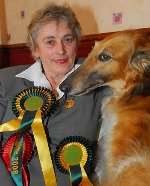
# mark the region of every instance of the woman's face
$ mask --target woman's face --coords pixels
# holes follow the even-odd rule
[[[37,46],[33,54],[36,58],[40,58],[42,62],[44,70],[45,70],[46,74],[59,75],[63,76],[71,70],[74,64],[77,48],[77,42],[67,24],[64,20],[58,23],[54,21],[51,22],[46,24],[42,26],[38,32],[37,36],[36,41]]]

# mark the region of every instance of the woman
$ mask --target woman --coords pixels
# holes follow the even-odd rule
[[[91,94],[73,98],[70,98],[64,103],[65,98],[64,93],[60,91],[59,86],[62,81],[73,71],[78,67],[78,62],[76,58],[77,47],[80,39],[81,31],[80,25],[73,12],[69,7],[67,7],[51,4],[36,12],[28,27],[28,43],[36,62],[30,66],[18,66],[0,70],[0,123],[2,124],[15,118],[15,115],[12,110],[12,101],[19,92],[27,88],[39,86],[48,88],[54,92],[58,103],[54,111],[51,115],[47,115],[43,121],[53,163],[52,172],[54,170],[55,178],[46,177],[48,184],[46,184],[45,177],[43,177],[43,171],[41,168],[41,164],[42,160],[38,157],[36,147],[30,149],[32,155],[30,161],[27,161],[25,167],[29,169],[25,173],[20,180],[14,177],[7,163],[9,161],[6,157],[9,145],[8,144],[13,138],[13,132],[3,132],[1,143],[3,149],[2,162],[5,162],[0,171],[0,178],[2,185],[9,186],[14,184],[18,186],[27,185],[33,186],[56,185],[54,184],[50,184],[52,178],[56,182],[58,186],[69,186],[71,182],[77,185],[83,179],[81,167],[79,161],[77,167],[73,159],[73,165],[70,169],[57,159],[61,158],[65,162],[65,154],[64,158],[61,151],[65,138],[65,143],[70,145],[72,140],[79,142],[79,146],[71,146],[70,152],[76,152],[85,156],[83,158],[87,159],[86,155],[82,151],[86,150],[89,158],[84,162],[82,166],[87,165],[84,167],[87,176],[83,177],[91,182],[92,178],[94,159],[90,152],[93,152],[93,148],[96,144],[99,125],[101,99],[96,92],[91,93]],[[73,174],[77,175],[80,174],[80,180],[74,180]],[[43,158],[45,152],[43,147]],[[69,155],[68,159],[74,157]],[[32,131],[30,130],[29,134],[32,135]],[[12,153],[9,158],[12,160]],[[35,144],[33,139],[32,145]],[[47,165],[51,164],[47,161]],[[69,176],[69,171],[71,172]]]

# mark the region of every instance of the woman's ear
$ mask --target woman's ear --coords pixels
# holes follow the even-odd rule
[[[40,57],[39,52],[37,47],[32,50],[32,56],[35,58],[33,59],[38,59]]]

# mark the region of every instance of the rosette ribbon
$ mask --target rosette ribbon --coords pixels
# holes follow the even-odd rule
[[[37,149],[38,154],[45,183],[45,186],[57,186],[56,179],[53,167],[53,165],[50,153],[46,136],[42,121],[42,120],[46,115],[54,110],[56,104],[56,100],[54,94],[48,89],[40,87],[32,87],[22,91],[18,94],[16,96],[13,101],[12,108],[17,118],[0,125],[0,132],[10,132],[14,131],[16,133],[9,137],[6,143],[3,147],[2,157],[9,172],[16,186],[29,186],[29,178],[27,172],[27,164],[30,160],[32,155],[32,138],[28,131],[31,127],[34,138]]]
[[[83,137],[79,136],[72,136],[65,138],[58,146],[55,155],[55,160],[57,167],[61,172],[65,173],[69,173],[70,179],[70,185],[75,186],[93,186],[86,173],[85,168],[90,168],[92,160],[93,160],[93,155],[92,148],[88,140]]]

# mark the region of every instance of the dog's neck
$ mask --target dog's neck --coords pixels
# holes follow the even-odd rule
[[[150,87],[149,83],[146,83],[142,84],[144,83],[129,84],[127,85],[125,81],[120,79],[121,80],[115,80],[106,84],[108,86],[112,88],[112,90],[113,94],[112,94],[111,98],[115,100],[116,99],[117,101],[122,100],[126,101],[136,96],[145,96],[150,95]],[[110,101],[110,98],[109,99]]]
[[[110,82],[105,84],[107,86],[112,88],[112,91],[113,93],[111,97],[118,99],[122,97],[125,93],[126,92],[125,87],[125,81],[120,79],[118,80],[114,80]]]

